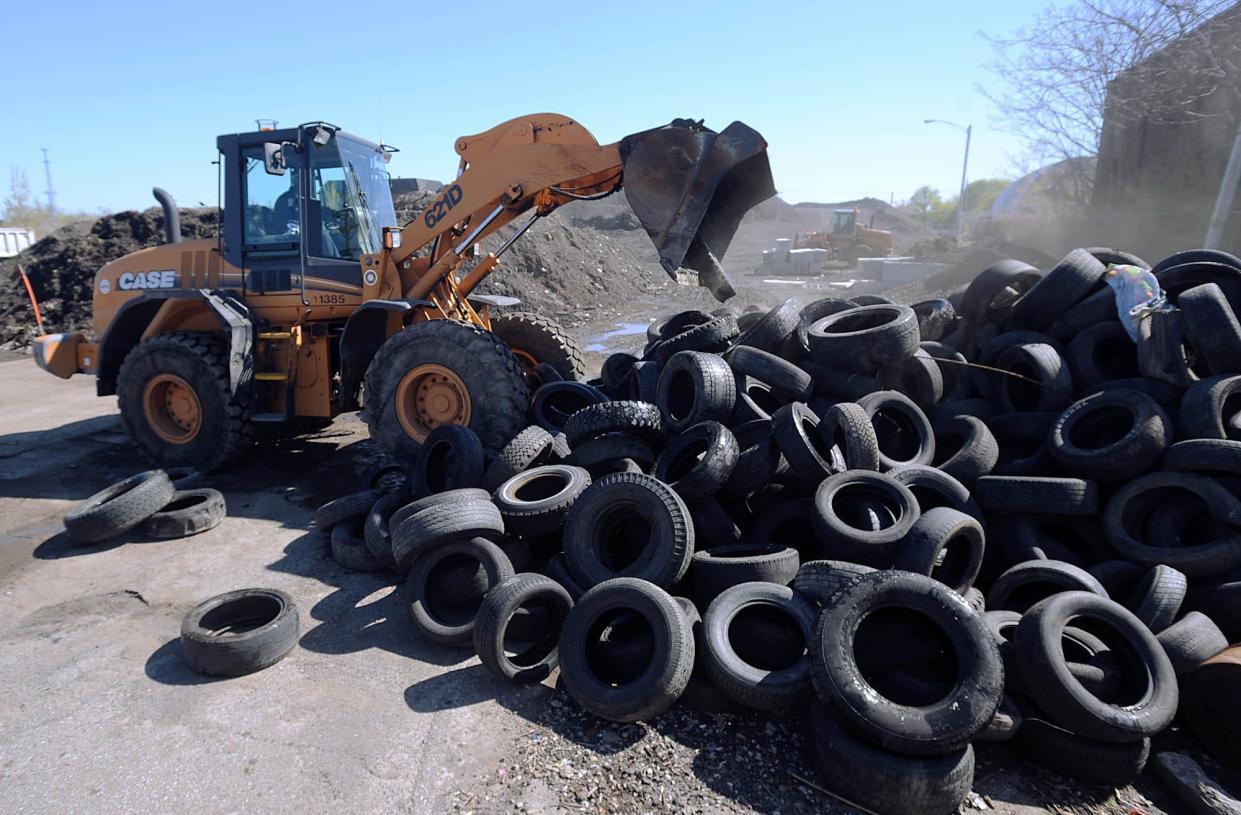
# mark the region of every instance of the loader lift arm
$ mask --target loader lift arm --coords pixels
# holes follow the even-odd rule
[[[724,253],[742,215],[755,204],[775,194],[762,136],[739,122],[718,134],[691,120],[677,120],[668,126],[633,134],[616,143],[601,146],[584,126],[565,116],[546,113],[516,118],[476,135],[459,138],[454,146],[460,157],[459,173],[416,219],[399,230],[399,242],[385,238],[386,249],[380,277],[392,281],[405,299],[430,301],[437,315],[484,323],[467,302],[468,294],[496,267],[498,252],[487,255],[467,274],[462,273],[473,246],[531,209],[537,219],[574,200],[606,196],[627,186],[633,210],[659,251],[662,265],[672,277],[682,265],[698,270],[701,282],[723,301],[734,293],[716,259]],[[415,257],[419,250],[431,246],[428,256]]]

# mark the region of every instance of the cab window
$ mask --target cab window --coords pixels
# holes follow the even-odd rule
[[[272,175],[265,172],[262,153],[263,147],[259,146],[243,148],[245,193],[243,227],[244,243],[250,249],[273,249],[296,248],[299,240],[299,220],[297,186],[297,170],[292,170],[282,175]]]

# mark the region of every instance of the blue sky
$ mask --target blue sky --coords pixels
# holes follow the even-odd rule
[[[37,194],[45,189],[39,147],[49,148],[58,206],[73,210],[143,208],[153,205],[150,186],[163,185],[185,206],[216,202],[215,135],[252,129],[256,117],[276,118],[285,126],[320,118],[402,148],[389,167],[394,175],[448,178],[455,169],[454,139],[524,113],[551,110],[575,117],[604,142],[686,115],[718,128],[741,118],[766,136],[777,186],[786,200],[840,200],[868,195],[903,198],[923,182],[954,193],[959,181],[963,134],[947,126],[922,124],[925,117],[975,124],[970,178],[1010,174],[1022,148],[1015,137],[991,129],[991,107],[976,89],[991,51],[981,32],[1004,34],[1027,21],[1041,4],[1035,0],[823,2],[472,2],[161,2],[65,3],[21,1],[6,8],[0,164],[25,169]]]

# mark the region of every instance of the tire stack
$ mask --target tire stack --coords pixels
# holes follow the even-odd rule
[[[1154,737],[1176,714],[1180,684],[1241,636],[1241,304],[1241,259],[1208,250],[1177,254],[1151,269],[1169,301],[1140,322],[1135,342],[1117,316],[1111,264],[1148,268],[1139,258],[1109,249],[1080,249],[1045,273],[1017,261],[998,262],[957,293],[907,308],[874,295],[760,309],[680,312],[652,325],[643,355],[614,354],[591,382],[549,380],[535,391],[528,427],[495,452],[465,428],[438,428],[396,492],[356,498],[364,542],[379,566],[405,571],[413,624],[430,640],[472,645],[490,671],[511,682],[540,682],[559,666],[564,686],[586,710],[619,722],[650,718],[679,700],[705,711],[810,709],[811,745],[829,790],[877,812],[952,812],[971,788],[974,740],[1007,741],[1029,759],[1098,784],[1128,784],[1142,771]]]

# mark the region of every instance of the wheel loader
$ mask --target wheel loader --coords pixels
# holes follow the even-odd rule
[[[868,227],[858,224],[859,209],[855,208],[834,209],[831,227],[829,231],[816,231],[797,236],[794,241],[794,249],[809,248],[827,249],[831,254],[828,261],[842,261],[852,269],[860,257],[886,257],[892,254],[894,246],[892,232],[873,228],[875,214],[872,214]]]
[[[554,322],[515,308],[517,299],[474,293],[505,252],[533,222],[569,202],[603,197],[624,188],[631,208],[657,248],[662,267],[674,278],[686,267],[722,302],[734,293],[719,262],[746,211],[775,192],[763,137],[739,121],[718,132],[685,118],[601,146],[583,125],[564,115],[545,113],[514,118],[482,133],[456,139],[459,172],[411,223],[397,225],[385,164],[396,149],[354,136],[327,122],[219,136],[222,224],[217,238],[181,241],[176,204],[156,187],[164,215],[167,244],[137,251],[103,266],[93,278],[93,334],[55,334],[36,340],[35,360],[60,378],[82,372],[96,376],[98,395],[116,395],[124,425],[139,450],[160,465],[218,468],[251,444],[257,425],[325,423],[339,413],[360,409],[378,446],[398,458],[413,454],[430,431],[448,422],[470,426],[488,449],[498,450],[525,425],[530,405],[531,369],[545,362],[569,379],[583,376],[581,356],[572,338]],[[480,241],[520,218],[496,251],[482,255]]]

